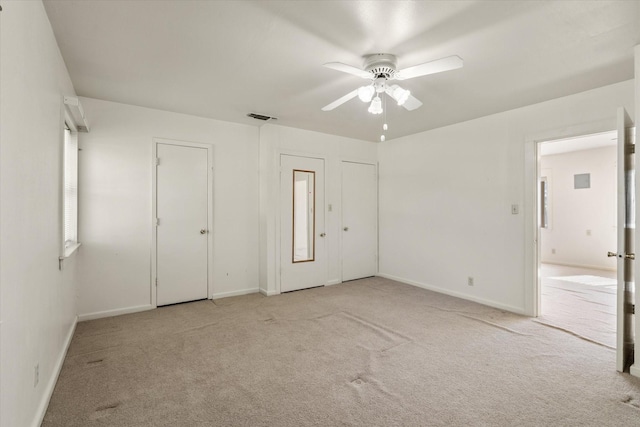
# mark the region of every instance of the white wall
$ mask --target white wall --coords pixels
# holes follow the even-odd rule
[[[65,260],[63,271],[57,268],[62,246],[62,207],[61,200],[63,121],[62,96],[75,94],[42,3],[30,2],[3,2],[0,14],[0,180],[0,230],[1,238],[0,281],[0,425],[4,427],[39,425],[55,383],[76,319],[75,258]],[[34,388],[34,366],[39,363],[39,383]]]
[[[151,298],[152,186],[152,141],[153,137],[211,144],[214,150],[213,227],[214,250],[213,259],[214,280],[212,285],[214,298],[258,291],[258,153],[259,127],[250,126],[87,98],[80,98],[91,126],[91,132],[80,136],[79,175],[79,237],[83,245],[78,258],[79,300],[80,320],[149,308],[156,304]]]
[[[279,250],[279,240],[277,223],[279,219],[279,153],[303,155],[315,155],[325,158],[325,213],[328,260],[328,284],[336,284],[341,282],[341,186],[341,161],[346,160],[366,162],[375,164],[377,160],[377,148],[375,143],[360,140],[269,124],[265,124],[260,131],[260,290],[267,295],[280,293],[278,272],[279,260],[276,255]],[[333,209],[330,213],[327,208],[330,203]]]
[[[540,230],[541,242],[541,261],[558,264],[616,270],[616,259],[606,257],[607,251],[616,251],[617,243],[616,211],[617,181],[617,150],[615,146],[544,156],[540,158],[541,176],[548,178],[548,206],[549,228]],[[574,174],[589,173],[591,187],[587,189],[574,189]]]
[[[385,142],[379,145],[380,201],[380,271],[382,275],[516,312],[532,313],[534,249],[533,242],[535,172],[534,141],[615,129],[616,108],[623,105],[633,115],[633,80],[614,85]],[[518,215],[511,215],[511,204],[517,204],[521,211]],[[474,277],[475,286],[467,286],[468,276]]]

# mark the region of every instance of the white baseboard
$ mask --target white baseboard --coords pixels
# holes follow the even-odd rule
[[[143,305],[141,306],[137,306],[124,308],[84,314],[78,315],[78,321],[84,321],[116,316],[120,315],[134,313],[153,309],[157,308],[153,305]]]
[[[249,289],[245,289],[237,291],[232,291],[216,293],[213,294],[211,299],[218,299],[228,297],[237,296],[255,293],[257,293],[261,290],[258,288],[247,288]]]
[[[77,315],[71,326],[65,339],[64,346],[57,359],[51,376],[48,381],[40,403],[37,410],[36,415],[33,421],[33,427],[39,427],[42,423],[51,398],[53,393],[65,359],[68,350],[74,334],[78,320]]]
[[[326,286],[330,286],[340,284],[342,283],[342,280],[338,279],[334,279],[327,282]]]
[[[279,295],[280,294],[279,292],[275,290],[269,291],[263,289],[259,289],[259,291],[262,295],[269,296]]]
[[[383,273],[378,273],[377,276],[404,283],[421,288],[459,298],[471,301],[488,306],[511,312],[522,315],[526,315],[524,308],[503,304],[495,301],[482,298],[467,294],[438,287],[407,279]]]
[[[638,366],[635,364],[633,364],[630,368],[630,374],[636,377],[640,377],[640,366]]]
[[[548,261],[541,261],[541,263],[546,264],[556,265],[563,266],[579,268],[591,269],[609,271],[616,271],[616,268],[612,268],[608,267],[591,265],[571,263],[558,262]]]

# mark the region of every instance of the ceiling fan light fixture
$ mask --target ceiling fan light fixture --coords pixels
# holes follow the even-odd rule
[[[375,115],[383,113],[382,102],[379,96],[376,96],[372,101],[368,109],[368,112]]]
[[[403,89],[400,87],[396,85],[393,86],[390,96],[397,102],[397,105],[401,106],[406,102],[410,95],[410,91],[408,90]]]
[[[369,85],[370,86],[364,86],[359,88],[358,91],[358,96],[361,101],[366,103],[371,102],[372,99],[375,92],[375,88],[373,86]]]

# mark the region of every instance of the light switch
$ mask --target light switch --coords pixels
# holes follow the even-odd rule
[[[511,212],[514,216],[515,215],[519,214],[519,208],[518,204],[512,204],[511,208]]]

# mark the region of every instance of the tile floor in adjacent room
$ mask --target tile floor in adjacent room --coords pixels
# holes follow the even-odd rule
[[[616,348],[616,287],[615,283],[616,271],[581,268],[551,264],[541,264],[542,287],[541,308],[541,316],[535,320],[562,329],[611,348]]]

